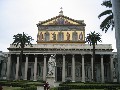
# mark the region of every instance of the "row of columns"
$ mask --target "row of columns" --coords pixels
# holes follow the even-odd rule
[[[75,58],[73,54],[72,57],[72,82],[75,82]],[[44,55],[44,59],[43,74],[43,79],[45,82],[46,78],[47,68],[46,65],[47,67],[46,63],[47,65],[46,58],[48,56]],[[104,82],[104,66],[103,59],[103,55],[101,55],[101,82]],[[11,65],[10,67],[11,63],[11,55],[9,55],[7,65],[7,79],[9,79],[10,75],[10,69]],[[65,55],[63,55],[63,59],[62,72],[62,82],[65,82]],[[37,81],[37,75],[36,77],[37,73],[37,55],[35,55],[34,70],[34,81]],[[85,74],[84,59],[84,55],[82,55],[82,82],[85,82]],[[113,81],[113,56],[109,57],[111,58],[110,63],[110,71],[111,69],[110,73],[111,77],[111,81]],[[28,66],[28,55],[26,55],[25,69],[25,73],[24,80],[27,80],[27,76]],[[18,76],[19,66],[19,55],[17,55],[16,71],[15,79],[18,80]],[[93,70],[93,55],[91,58],[91,78],[93,79],[94,78],[93,73],[94,73]]]

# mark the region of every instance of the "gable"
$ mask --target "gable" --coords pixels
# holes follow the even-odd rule
[[[38,24],[43,25],[86,25],[82,22],[84,21],[80,21],[72,19],[63,15],[58,15],[60,16],[57,16],[53,18],[47,20],[40,23]]]

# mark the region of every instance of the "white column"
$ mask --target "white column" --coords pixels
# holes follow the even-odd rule
[[[27,80],[27,76],[28,68],[28,55],[26,55],[26,59],[25,66],[25,76],[24,80]]]
[[[2,70],[1,71],[1,75],[4,77],[6,74],[6,61],[3,61]]]
[[[84,61],[84,55],[82,55],[82,82],[85,82],[85,74]]]
[[[11,55],[9,53],[8,57],[7,66],[7,75],[6,73],[7,77],[7,80],[11,79],[10,78],[11,65]]]
[[[93,73],[93,55],[91,55],[91,78],[93,82],[93,76],[94,78]]]
[[[48,56],[44,55],[44,61],[43,74],[43,81],[46,81],[46,68],[47,70],[46,65],[46,57]]]
[[[19,55],[17,55],[17,59],[16,68],[16,74],[15,79],[18,80],[18,76],[19,68]]]
[[[37,74],[37,55],[35,55],[35,59],[34,68],[34,81],[37,81],[37,76],[36,78]]]
[[[113,55],[111,55],[110,58],[110,70],[111,82],[113,82]]]
[[[104,66],[103,59],[103,55],[101,55],[101,82],[104,83]]]
[[[118,66],[118,80],[120,83],[120,0],[111,0],[112,2],[113,13],[115,25],[115,30],[116,42],[117,52]]]
[[[65,82],[65,55],[63,55],[63,60],[62,73],[62,82]]]
[[[72,59],[72,82],[75,82],[75,58],[73,54]]]

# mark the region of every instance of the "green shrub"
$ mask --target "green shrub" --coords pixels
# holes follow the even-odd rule
[[[37,90],[37,87],[35,86],[29,86],[31,87],[27,87],[24,89],[22,90]]]
[[[37,90],[37,87],[35,86],[32,86],[23,88],[17,89],[14,90]]]
[[[58,90],[58,87],[53,87],[55,88],[50,88],[50,90]]]

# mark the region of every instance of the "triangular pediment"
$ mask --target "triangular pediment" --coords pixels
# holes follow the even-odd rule
[[[45,21],[40,22],[39,25],[85,25],[83,20],[75,20],[63,15],[59,15],[59,16],[54,17]]]

